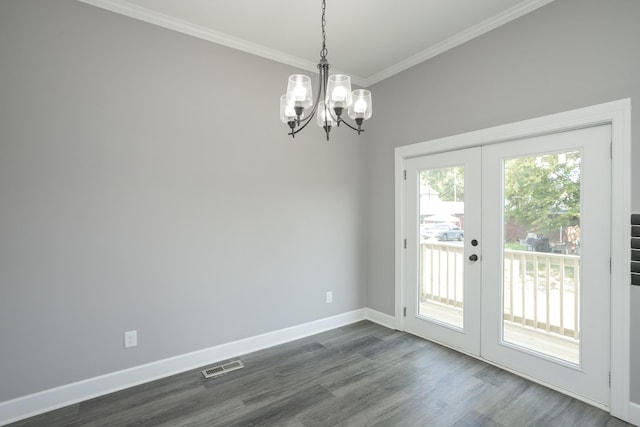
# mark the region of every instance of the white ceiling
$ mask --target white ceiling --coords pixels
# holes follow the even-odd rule
[[[329,52],[327,56],[332,68],[351,75],[354,83],[364,86],[373,84],[543,6],[553,0],[326,0],[326,44]],[[315,71],[320,56],[321,40],[321,0],[79,0],[87,3],[148,22],[311,71]]]

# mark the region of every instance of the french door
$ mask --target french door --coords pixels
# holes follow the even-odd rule
[[[609,406],[610,262],[610,126],[606,125],[420,157],[406,160],[405,219],[407,241],[404,278],[405,330],[489,361],[603,406]]]
[[[415,236],[411,245],[407,245],[408,256],[406,306],[405,330],[447,345],[469,354],[480,356],[480,343],[481,253],[481,148],[473,148],[411,159],[407,161],[407,202],[407,236]],[[463,233],[462,241],[448,239],[449,235],[444,228],[452,226],[461,229]]]

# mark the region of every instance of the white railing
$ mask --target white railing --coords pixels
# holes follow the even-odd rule
[[[577,339],[579,335],[579,312],[580,256],[512,250],[504,250],[504,320],[511,322]],[[462,245],[442,242],[422,242],[420,254],[420,271],[421,297],[423,301],[430,301],[454,307],[463,307],[463,268],[464,264],[463,249]]]
[[[421,295],[423,299],[457,307],[463,307],[463,268],[464,264],[463,251],[463,245],[440,242],[422,242],[420,251],[421,261],[419,264],[421,284]]]

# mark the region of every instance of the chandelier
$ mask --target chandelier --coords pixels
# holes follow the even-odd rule
[[[311,80],[308,76],[300,74],[291,75],[288,80],[287,93],[280,97],[280,115],[281,121],[290,127],[290,134],[294,139],[296,134],[304,129],[316,115],[318,125],[324,129],[328,142],[331,128],[343,124],[359,133],[364,132],[361,124],[372,116],[371,92],[364,89],[351,90],[351,80],[349,76],[342,74],[329,75],[330,66],[326,58],[328,51],[326,47],[325,19],[326,1],[322,0],[322,48],[320,52],[320,61],[317,66],[319,70],[319,91],[314,103],[312,99],[312,91]],[[355,121],[355,126],[344,120],[345,109],[350,118]]]

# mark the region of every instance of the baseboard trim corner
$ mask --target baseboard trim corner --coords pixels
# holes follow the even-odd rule
[[[364,315],[366,319],[373,322],[390,329],[396,329],[395,324],[395,317],[378,311],[370,308],[364,308]]]
[[[632,402],[630,402],[629,409],[629,420],[627,420],[629,423],[640,426],[640,404]]]
[[[43,413],[134,386],[204,366],[208,364],[235,357],[360,321],[366,318],[366,308],[348,312],[306,323],[192,352],[80,381],[9,400],[0,403],[0,426],[11,423]]]

